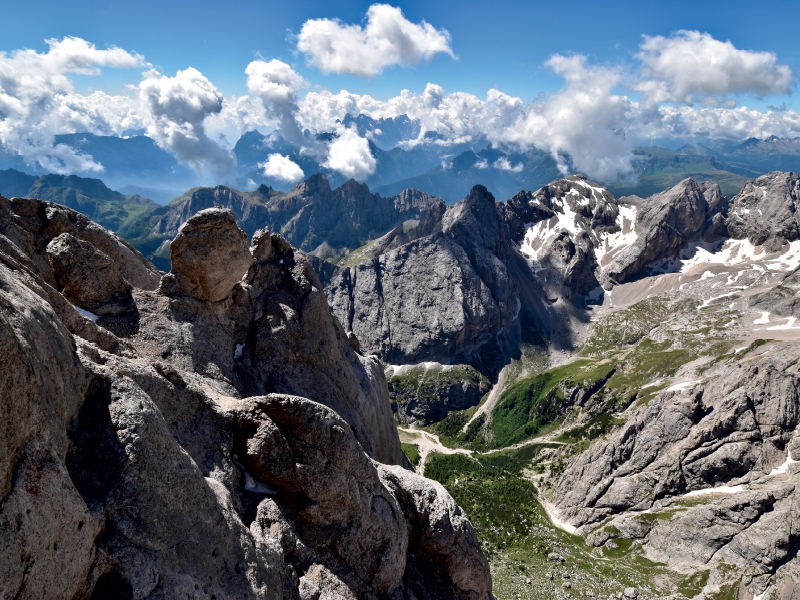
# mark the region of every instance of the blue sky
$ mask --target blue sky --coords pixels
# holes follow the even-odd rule
[[[225,2],[201,0],[190,2],[140,0],[136,2],[104,2],[92,1],[5,3],[0,13],[5,24],[0,48],[8,53],[19,48],[46,49],[45,39],[70,35],[86,39],[100,47],[115,45],[144,55],[147,60],[170,74],[190,66],[197,68],[225,93],[246,94],[244,68],[254,57],[278,58],[291,65],[314,85],[388,98],[405,88],[421,92],[429,81],[437,83],[449,91],[464,91],[483,96],[492,86],[527,100],[560,87],[561,79],[542,66],[551,54],[583,53],[596,63],[630,62],[644,35],[667,35],[678,29],[700,30],[743,49],[772,51],[795,71],[800,65],[800,46],[797,42],[796,22],[800,12],[796,2],[698,1],[643,2],[639,1],[595,2],[562,0],[555,2],[464,1],[460,2],[395,2],[411,22],[425,21],[450,32],[456,61],[444,55],[412,67],[390,67],[380,76],[367,80],[347,75],[325,75],[307,65],[304,57],[296,52],[290,36],[298,33],[303,23],[310,18],[338,18],[347,23],[361,23],[371,2]],[[78,87],[98,87],[117,92],[123,83],[139,80],[135,72],[107,70],[101,78],[83,78]],[[793,97],[781,100],[792,106]]]
[[[794,97],[800,54],[796,40],[797,2],[690,1],[546,2],[403,2],[384,6],[367,2],[174,2],[143,0],[134,3],[94,1],[7,3],[0,9],[4,30],[0,43],[0,145],[4,151],[56,172],[102,173],[103,167],[88,156],[54,144],[54,135],[79,131],[108,135],[138,128],[199,173],[223,176],[236,166],[231,146],[245,130],[274,131],[345,175],[364,178],[376,168],[367,139],[340,124],[347,112],[379,119],[406,115],[420,123],[418,138],[403,141],[409,145],[427,142],[433,132],[443,145],[480,141],[546,150],[562,165],[568,155],[576,168],[603,181],[631,171],[635,144],[680,144],[706,138],[800,137],[800,117]],[[337,134],[330,144],[306,143],[303,130]],[[270,167],[291,177],[298,169],[277,156]]]

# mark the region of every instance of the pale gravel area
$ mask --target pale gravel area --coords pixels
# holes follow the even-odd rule
[[[398,428],[400,439],[402,443],[411,443],[417,445],[420,453],[420,460],[416,470],[418,474],[423,475],[426,461],[429,454],[433,451],[443,454],[461,454],[470,455],[474,453],[472,450],[462,449],[453,449],[443,445],[437,435],[424,431]]]

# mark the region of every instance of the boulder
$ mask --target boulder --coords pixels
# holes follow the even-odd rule
[[[124,278],[115,263],[104,253],[89,243],[76,238],[68,233],[63,233],[50,241],[46,248],[47,256],[54,273],[59,290],[69,299],[82,308],[97,315],[121,314],[132,310],[134,306],[131,295],[132,287]]]
[[[219,302],[230,296],[236,283],[240,281],[252,263],[253,259],[250,253],[247,236],[238,226],[231,210],[213,208],[200,211],[181,226],[177,235],[170,245],[171,275],[182,293],[207,302]]]

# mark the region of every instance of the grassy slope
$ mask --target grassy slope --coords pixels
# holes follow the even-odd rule
[[[118,232],[124,237],[128,229],[152,212],[158,209],[159,205],[153,201],[139,196],[127,196],[109,189],[100,180],[74,176],[46,175],[37,179],[25,195],[65,205],[84,214],[111,231]]]
[[[761,170],[751,168],[746,165],[728,162],[715,156],[688,156],[666,149],[654,147],[637,149],[638,160],[634,162],[636,179],[632,181],[618,181],[608,185],[609,190],[617,197],[632,195],[646,197],[664,190],[689,177],[699,181],[709,181],[719,184],[723,194],[730,197],[738,193],[747,181],[762,174]]]
[[[556,598],[558,590],[567,591],[575,597],[587,596],[587,592],[603,599],[633,586],[649,597],[676,594],[676,598],[691,598],[698,594],[707,580],[707,572],[683,576],[647,559],[636,544],[629,540],[618,540],[601,548],[588,547],[582,539],[554,527],[537,498],[538,491],[531,475],[533,470],[548,462],[548,457],[558,447],[552,444],[536,444],[513,450],[472,458],[462,455],[432,454],[426,467],[426,476],[441,482],[469,516],[492,567],[494,592],[500,600],[519,598]],[[723,592],[718,598],[727,600],[728,596]]]

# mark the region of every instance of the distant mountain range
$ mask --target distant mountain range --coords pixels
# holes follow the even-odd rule
[[[420,124],[404,115],[390,119],[373,119],[365,115],[353,116],[348,114],[341,123],[369,139],[370,150],[376,162],[375,171],[361,181],[383,196],[395,195],[408,187],[441,197],[450,205],[465,197],[474,185],[483,184],[498,199],[509,198],[522,189],[535,190],[561,175],[551,155],[535,148],[528,151],[493,145],[483,138],[468,144],[446,145],[431,132],[419,140]],[[127,196],[137,195],[165,204],[188,189],[204,185],[222,184],[241,190],[253,190],[262,185],[287,192],[294,183],[266,175],[263,165],[272,153],[288,157],[302,169],[304,179],[316,173],[324,173],[333,189],[345,183],[347,177],[324,165],[325,157],[308,150],[329,140],[334,134],[310,134],[305,148],[289,143],[275,134],[265,135],[255,130],[243,134],[232,149],[238,167],[223,181],[201,181],[192,170],[139,131],[130,130],[123,137],[78,133],[55,136],[55,142],[92,156],[105,170],[97,176],[109,187]],[[752,138],[739,143],[701,138],[679,148],[671,149],[657,146],[639,147],[634,150],[634,172],[631,177],[604,184],[617,196],[634,195],[645,197],[663,190],[687,177],[718,183],[725,195],[734,196],[748,180],[771,171],[800,171],[800,138],[786,139],[773,136],[763,140]],[[38,176],[46,174],[38,165],[28,165],[19,157],[0,151],[0,167]]]
[[[0,171],[0,194],[9,197],[32,197],[65,205],[86,215],[100,224],[126,238],[132,236],[141,219],[161,207],[155,201],[136,194],[126,195],[110,189],[99,179],[49,174],[39,176],[31,175],[12,169]]]
[[[253,131],[242,136],[234,148],[241,174],[228,185],[201,187],[191,183],[193,174],[144,135],[121,138],[83,134],[58,137],[58,141],[85,150],[105,165],[112,182],[132,181],[115,192],[100,179],[48,174],[30,174],[17,169],[0,170],[0,193],[8,197],[29,196],[61,203],[81,212],[124,237],[162,268],[168,268],[168,253],[164,244],[176,234],[177,226],[197,210],[219,204],[233,209],[248,234],[265,225],[290,237],[293,244],[322,257],[337,256],[374,238],[369,227],[353,230],[334,248],[319,247],[328,236],[315,236],[314,229],[348,204],[349,220],[359,211],[365,214],[364,223],[372,222],[385,231],[401,223],[394,207],[406,189],[425,198],[436,197],[451,205],[466,196],[479,182],[498,199],[508,199],[521,190],[535,191],[560,176],[555,160],[543,151],[514,152],[484,143],[448,149],[459,153],[443,156],[443,146],[424,144],[407,150],[397,147],[387,150],[370,141],[370,147],[378,165],[363,186],[322,165],[313,157],[287,142]],[[689,177],[718,184],[723,195],[733,197],[747,181],[771,170],[800,171],[800,139],[769,138],[765,140],[751,139],[739,144],[706,140],[674,150],[658,147],[636,148],[635,179],[614,182],[606,186],[616,197],[635,196],[646,197],[662,191]],[[260,166],[272,152],[288,156],[302,168],[306,180],[294,187],[265,175]],[[409,123],[393,121],[395,128],[410,127]],[[362,130],[366,126],[363,120],[352,122]],[[388,210],[386,219],[376,216],[381,210]],[[295,207],[283,216],[289,205]]]

